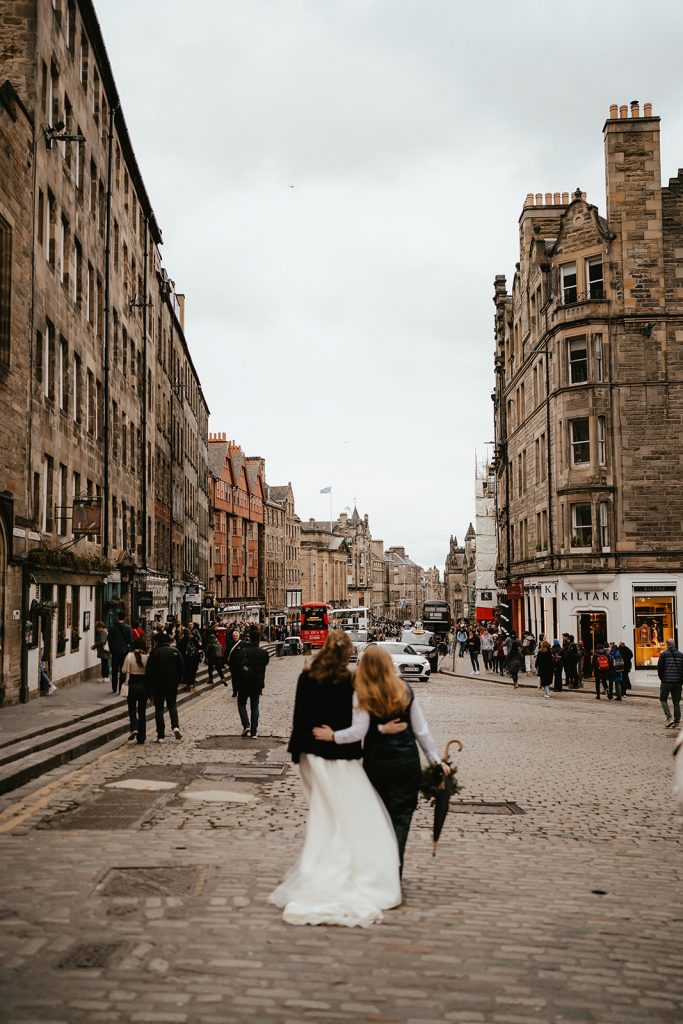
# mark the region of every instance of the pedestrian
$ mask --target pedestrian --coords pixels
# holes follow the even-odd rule
[[[138,619],[131,621],[131,631],[133,639],[134,640],[142,638],[144,635],[143,630]]]
[[[149,693],[149,688],[146,676],[146,667],[148,660],[145,639],[141,636],[134,639],[131,650],[126,656],[122,668],[122,674],[128,686],[127,700],[130,726],[129,740],[136,739],[138,744],[144,744],[146,737],[146,710]]]
[[[562,646],[564,658],[564,666],[565,676],[567,684],[570,689],[578,689],[578,684],[577,668],[579,657],[579,651],[572,634],[564,633]]]
[[[624,663],[621,653],[616,643],[611,643],[608,655],[610,662],[609,687],[609,693],[614,692],[614,696],[617,702],[621,702],[622,698],[623,671]]]
[[[627,691],[631,689],[630,674],[633,663],[633,652],[623,641],[618,644],[624,664],[622,687],[622,698],[627,695]]]
[[[237,680],[237,673],[235,667],[239,658],[243,645],[239,630],[235,628],[232,633],[226,652],[226,662],[231,675],[232,687],[232,697],[238,697]]]
[[[164,708],[167,706],[172,730],[177,741],[182,739],[179,724],[177,705],[178,688],[183,677],[184,665],[182,656],[177,649],[170,644],[168,636],[164,630],[157,636],[155,646],[149,657],[146,667],[146,678],[153,697],[155,709],[155,719],[157,734],[156,743],[164,742],[165,734]]]
[[[523,664],[523,659],[521,645],[515,633],[511,632],[505,644],[505,666],[512,679],[514,688],[518,688],[518,676]]]
[[[666,718],[666,728],[680,728],[681,718],[680,704],[683,679],[683,654],[677,649],[674,639],[666,639],[666,648],[659,656],[657,670],[660,681],[660,702]],[[673,716],[670,710],[668,700],[670,695],[673,707]]]
[[[196,687],[196,677],[198,668],[200,661],[200,651],[195,634],[189,623],[181,633],[177,643],[177,647],[183,657],[184,665],[184,671],[183,680],[187,690],[194,693]]]
[[[120,694],[122,682],[121,671],[126,655],[131,649],[133,638],[131,628],[125,621],[125,613],[121,610],[117,615],[117,619],[109,632],[109,646],[112,662],[112,672],[111,681],[113,694]]]
[[[497,663],[497,670],[499,674],[504,675],[505,671],[507,635],[502,630],[498,637],[495,648]]]
[[[578,688],[584,688],[583,679],[584,671],[585,649],[582,641],[578,640],[577,643],[577,647],[579,654],[577,665],[577,678]]]
[[[205,652],[209,681],[209,685],[213,686],[213,679],[214,669],[218,674],[224,687],[228,686],[223,669],[223,652],[214,628],[210,627],[207,631],[205,645]]]
[[[592,667],[595,683],[595,699],[600,700],[601,689],[607,695],[608,699],[612,699],[609,689],[610,662],[607,649],[599,646],[596,650],[592,660]]]
[[[105,682],[109,677],[109,668],[110,650],[108,644],[108,632],[103,621],[97,620],[95,624],[95,642],[92,648],[96,651],[97,656],[100,661],[100,675],[99,682]]]
[[[266,670],[269,660],[268,652],[260,646],[257,634],[252,634],[251,642],[240,645],[231,664],[231,673],[234,686],[236,674],[237,698],[237,706],[242,726],[242,736],[255,738],[258,731],[260,698],[264,688]],[[247,702],[249,702],[249,713],[247,709]]]
[[[524,665],[526,674],[531,675],[533,671],[533,657],[536,651],[536,640],[533,634],[528,631],[524,631],[522,642],[522,653],[524,657]]]
[[[47,665],[45,659],[45,647],[41,644],[39,652],[39,676],[40,696],[46,696],[51,695],[56,692],[57,688],[52,682],[47,671]]]
[[[328,725],[313,729],[315,739],[346,745],[363,739],[363,764],[366,772],[388,811],[396,835],[402,875],[405,848],[413,815],[416,808],[421,778],[421,770],[418,743],[431,765],[440,765],[447,775],[451,769],[440,759],[426,721],[410,686],[397,676],[390,655],[380,647],[370,646],[360,659],[354,678],[353,724],[345,730],[333,731]]]
[[[354,647],[344,630],[333,630],[309,667],[302,672],[297,684],[292,731],[288,748],[294,763],[298,764],[309,807],[304,846],[298,862],[268,899],[282,908],[284,921],[294,924],[368,926],[383,919],[382,911],[401,904],[398,848],[388,815],[360,762],[362,754],[360,741],[342,745],[315,739],[313,729],[327,724],[333,731],[346,729],[352,725],[353,677],[347,666]]]
[[[481,649],[481,644],[479,635],[476,630],[470,630],[468,635],[467,644],[467,648],[469,652],[472,668],[471,674],[476,675],[480,675],[479,666],[479,656]]]
[[[540,644],[539,649],[536,655],[536,669],[539,679],[539,684],[543,689],[545,698],[550,696],[550,686],[553,681],[554,675],[554,661],[550,646],[547,641],[543,640]]]
[[[460,625],[455,636],[459,646],[459,657],[463,658],[467,645],[468,634],[464,627]]]
[[[563,688],[563,674],[564,656],[563,651],[558,639],[554,639],[551,648],[551,653],[553,660],[553,671],[554,683],[553,688],[555,692],[562,692]]]
[[[484,664],[484,668],[486,672],[490,672],[492,667],[493,653],[494,644],[493,637],[488,629],[483,629],[480,636],[480,646]]]

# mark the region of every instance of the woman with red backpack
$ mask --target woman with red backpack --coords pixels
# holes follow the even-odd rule
[[[610,676],[611,665],[609,656],[606,648],[597,647],[592,659],[592,669],[595,681],[596,700],[600,700],[601,687],[610,700],[612,695],[608,692],[608,683]]]

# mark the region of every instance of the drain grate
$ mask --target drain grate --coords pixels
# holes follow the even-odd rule
[[[267,750],[277,748],[285,745],[287,741],[283,738],[274,736],[258,736],[253,739],[246,737],[231,735],[217,735],[208,737],[196,745],[202,749],[235,750]]]
[[[208,867],[191,865],[190,866],[130,867],[117,867],[110,869],[95,891],[100,895],[123,897],[178,896],[199,896],[203,891],[208,875]]]
[[[461,813],[497,815],[517,815],[525,813],[521,807],[515,803],[510,801],[499,802],[479,801],[452,801],[450,805],[450,810]]]
[[[56,968],[64,970],[82,970],[103,968],[107,966],[114,954],[122,947],[123,943],[85,943],[74,946],[58,963]]]
[[[133,828],[143,820],[161,798],[169,793],[144,792],[129,790],[109,790],[90,802],[77,808],[60,813],[42,823],[40,827],[53,830],[92,830],[107,831]]]

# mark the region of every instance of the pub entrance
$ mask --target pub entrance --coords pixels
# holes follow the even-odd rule
[[[607,613],[602,611],[578,612],[578,636],[584,648],[583,673],[584,677],[590,677],[592,673],[591,663],[595,648],[604,646],[607,641]]]

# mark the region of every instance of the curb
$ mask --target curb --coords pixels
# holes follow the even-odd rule
[[[478,677],[468,673],[461,673],[450,669],[438,667],[438,674],[470,680],[478,679],[484,682],[507,686],[513,686],[512,680],[508,677],[482,673]],[[629,698],[638,697],[658,700],[659,696],[656,690],[633,689],[629,690]],[[565,688],[560,692],[578,696],[586,696],[594,698],[595,695],[591,680],[591,686],[576,690]],[[517,687],[533,690],[538,690],[538,682],[523,681],[521,676]]]

